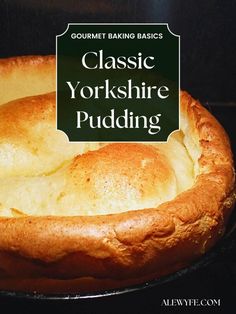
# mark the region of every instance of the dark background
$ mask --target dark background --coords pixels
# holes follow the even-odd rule
[[[45,1],[29,0],[0,0],[0,57],[4,57],[31,54],[55,54],[55,36],[65,30],[68,22],[130,22],[169,23],[170,29],[175,33],[181,35],[181,87],[203,102],[221,122],[230,136],[234,152],[236,152],[236,46],[236,1],[226,0],[149,0],[121,0],[115,1],[109,0]],[[142,291],[108,298],[73,301],[67,300],[53,302],[6,298],[0,298],[0,306],[7,305],[6,311],[1,306],[0,313],[10,313],[17,310],[18,313],[91,313],[128,313],[200,313],[236,313],[236,237],[235,232],[209,264],[168,283]],[[186,308],[160,307],[162,298],[221,298],[222,304],[220,308]],[[236,221],[235,216],[230,223]]]

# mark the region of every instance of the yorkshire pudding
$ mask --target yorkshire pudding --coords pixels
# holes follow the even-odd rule
[[[210,249],[223,234],[235,200],[233,160],[228,137],[219,123],[202,105],[185,92],[181,92],[180,101],[181,129],[172,133],[166,143],[112,143],[108,144],[96,143],[69,143],[65,134],[55,128],[55,61],[54,57],[29,56],[0,60],[0,82],[1,86],[0,101],[0,289],[47,292],[78,292],[119,287],[141,282],[170,273],[187,265]]]

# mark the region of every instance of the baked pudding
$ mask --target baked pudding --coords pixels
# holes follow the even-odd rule
[[[235,200],[233,163],[229,140],[224,130],[212,115],[198,102],[185,92],[181,92],[180,118],[180,130],[173,132],[166,143],[69,143],[66,135],[56,129],[55,106],[55,57],[29,56],[0,60],[0,81],[2,87],[0,95],[0,281],[0,289],[13,290],[47,292],[85,292],[124,286],[139,283],[171,273],[189,264],[210,249],[223,234]]]

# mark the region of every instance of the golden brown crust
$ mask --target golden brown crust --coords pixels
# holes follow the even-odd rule
[[[102,279],[120,281],[121,285],[124,278],[128,282],[141,281],[145,278],[166,274],[183,266],[201,255],[211,247],[222,235],[235,200],[234,189],[234,175],[232,155],[228,138],[223,129],[212,115],[198,102],[194,100],[186,93],[181,92],[181,129],[185,137],[185,146],[195,166],[196,179],[192,188],[180,193],[177,197],[154,208],[148,208],[141,210],[136,210],[110,215],[62,217],[57,216],[9,218],[0,218],[0,267],[2,271],[2,277],[13,278],[43,278],[68,279],[92,277],[96,280]],[[84,162],[92,162],[89,158]],[[75,165],[79,161],[75,158]],[[121,148],[120,153],[125,154]]]
[[[3,91],[0,95],[0,105],[9,101],[23,97],[37,95],[51,92],[56,90],[56,83],[55,56],[23,56],[21,57],[13,57],[5,59],[0,59],[0,82],[1,90]]]
[[[49,94],[37,96],[38,97],[29,97],[15,100],[5,104],[1,105],[0,110],[0,121],[3,121],[0,125],[0,139],[3,140],[8,141],[9,138],[11,142],[17,141],[20,143],[29,141],[33,134],[27,134],[33,129],[28,126],[35,126],[35,124],[39,124],[45,121],[49,124],[54,123],[55,128],[55,93],[49,93]]]

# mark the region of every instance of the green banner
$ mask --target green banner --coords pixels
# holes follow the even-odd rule
[[[136,141],[166,141],[170,133],[179,128],[179,37],[170,32],[167,24],[68,24],[67,30],[61,35],[57,35],[57,128],[65,132],[70,141]]]

